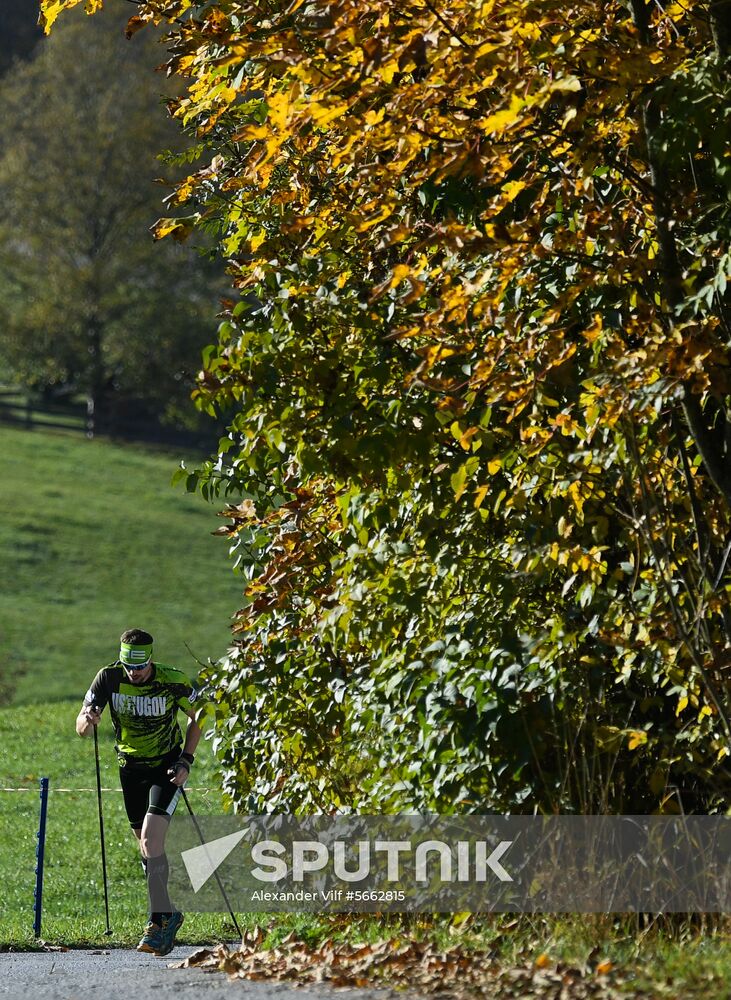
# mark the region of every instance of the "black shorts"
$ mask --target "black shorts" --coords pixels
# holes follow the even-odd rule
[[[120,767],[120,779],[126,812],[131,826],[134,830],[141,830],[146,813],[169,817],[173,815],[181,794],[181,789],[170,781],[167,771],[180,756],[180,750],[176,749],[156,765],[128,764]]]

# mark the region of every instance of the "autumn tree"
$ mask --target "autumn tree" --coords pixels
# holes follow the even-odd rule
[[[170,146],[184,146],[163,110],[159,94],[162,81],[151,72],[158,54],[153,38],[139,38],[133,46],[126,43],[118,8],[100,21],[74,17],[42,45],[34,61],[16,68],[0,85],[3,113],[0,128],[0,187],[4,209],[0,225],[0,358],[9,377],[31,388],[65,387],[86,393],[100,412],[114,394],[136,398],[158,413],[182,416],[203,346],[209,339],[221,285],[217,272],[194,251],[171,244],[159,252],[149,232],[166,189],[153,182],[173,169],[155,158]]]
[[[221,716],[241,723],[220,733],[233,798],[264,807],[639,810],[718,807],[729,793],[727,670],[731,661],[729,419],[729,35],[730,5],[455,0],[404,5],[388,0],[267,4],[267,16],[243,1],[141,0],[127,30],[167,22],[168,71],[191,81],[172,111],[208,150],[208,163],[183,181],[156,233],[182,238],[197,225],[218,225],[221,250],[242,298],[226,316],[195,393],[199,407],[237,410],[216,458],[188,476],[188,487],[230,499],[223,528],[247,582],[234,653],[210,672]],[[47,24],[68,3],[47,1]]]

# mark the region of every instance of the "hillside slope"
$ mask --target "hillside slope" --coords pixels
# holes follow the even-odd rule
[[[97,668],[116,657],[118,635],[127,627],[144,627],[156,637],[155,658],[176,665],[194,677],[198,668],[185,646],[186,641],[200,660],[222,656],[229,641],[229,616],[240,606],[242,583],[232,572],[224,543],[209,534],[219,525],[215,508],[169,484],[178,462],[175,457],[96,440],[0,427],[0,567],[0,701],[18,704],[82,696]]]

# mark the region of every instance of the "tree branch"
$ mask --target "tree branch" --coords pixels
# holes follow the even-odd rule
[[[464,46],[470,49],[474,49],[474,46],[465,39],[444,17],[428,0],[423,0],[426,7],[443,25],[450,33],[455,38]]]
[[[719,450],[714,436],[705,419],[698,395],[692,393],[686,384],[682,406],[688,425],[699,453],[703,461],[705,470],[731,509],[731,470],[723,455]]]

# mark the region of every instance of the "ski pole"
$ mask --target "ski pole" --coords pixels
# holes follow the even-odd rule
[[[239,937],[244,938],[237,921],[217,870],[214,870],[214,876],[217,882],[232,921]],[[180,790],[188,811],[198,834],[202,846],[205,846],[205,841],[202,832],[188,800],[184,787],[180,785]]]
[[[93,725],[96,772],[97,791],[101,848],[106,926],[105,934],[110,935],[112,932],[109,919],[109,906],[107,873],[105,843],[101,788],[100,765],[97,726]],[[98,708],[92,704],[92,710],[98,713]]]

